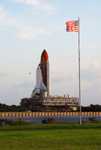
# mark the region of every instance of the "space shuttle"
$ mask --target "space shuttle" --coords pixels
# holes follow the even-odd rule
[[[42,95],[49,96],[49,63],[48,54],[46,50],[44,49],[41,55],[41,59],[36,71],[36,84],[34,89],[32,93],[32,97],[34,97],[36,95]]]

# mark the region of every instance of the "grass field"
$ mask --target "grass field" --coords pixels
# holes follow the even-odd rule
[[[43,125],[24,125],[8,126],[0,127],[0,150],[101,150],[101,124],[97,123],[99,124],[88,124],[80,126],[81,125],[65,124],[51,124],[47,125],[41,124]]]

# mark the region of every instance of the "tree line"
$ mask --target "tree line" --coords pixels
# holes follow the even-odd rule
[[[18,112],[29,111],[33,111],[29,109],[31,107],[27,107],[25,103],[25,107],[23,103],[23,106],[21,102],[19,105],[9,105],[0,103],[0,112]],[[82,111],[85,112],[89,112],[90,111],[95,112],[99,111],[97,112],[101,112],[101,105],[96,104],[98,105],[96,105],[92,104],[88,106],[82,106]],[[76,111],[79,111],[79,107],[78,110]]]

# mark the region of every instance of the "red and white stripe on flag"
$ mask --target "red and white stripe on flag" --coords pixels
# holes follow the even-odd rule
[[[70,20],[72,21],[67,21],[66,24],[66,31],[69,32],[79,32],[79,21],[77,20]]]

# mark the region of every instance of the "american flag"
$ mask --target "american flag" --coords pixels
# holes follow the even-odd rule
[[[72,21],[67,21],[66,24],[66,31],[69,32],[79,32],[79,20],[70,20]]]

